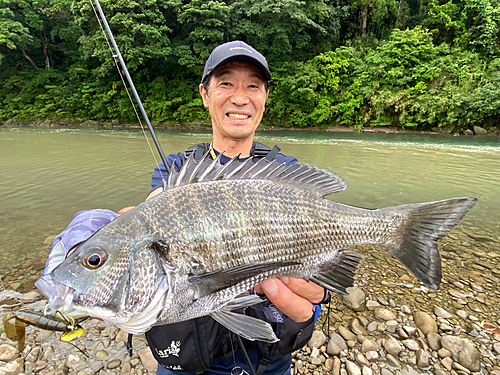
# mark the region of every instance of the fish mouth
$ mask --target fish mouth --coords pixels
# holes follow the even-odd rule
[[[48,303],[45,309],[45,315],[54,315],[58,312],[67,312],[71,310],[71,306],[76,292],[73,288],[55,281],[50,275],[44,275],[35,282],[35,285],[47,299]]]

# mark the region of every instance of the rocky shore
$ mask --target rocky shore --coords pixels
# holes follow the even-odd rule
[[[500,136],[500,128],[492,129],[488,130],[479,126],[475,126],[471,129],[464,129],[460,131],[452,131],[451,129],[435,127],[429,130],[419,130],[405,129],[388,126],[369,126],[358,129],[352,126],[337,125],[326,128],[310,127],[302,128],[285,127],[262,123],[259,127],[259,131],[283,131],[332,132],[355,132],[378,133],[405,134],[411,133],[420,134],[438,134],[458,136],[462,135],[471,136],[475,135],[482,136]],[[2,122],[0,122],[0,126],[11,127],[29,127],[52,128],[115,129],[135,129],[140,128],[140,124],[134,124],[124,123],[117,120],[101,121],[89,120],[82,122],[71,119],[31,120],[10,119]],[[157,123],[153,124],[154,128],[160,130],[201,131],[206,131],[211,132],[211,123],[199,121],[200,122],[174,123]]]
[[[382,248],[365,246],[355,249],[366,256],[355,285],[347,296],[334,295],[329,305],[324,306],[312,339],[305,348],[293,354],[292,374],[331,375],[412,374],[461,375],[500,374],[500,317],[499,313],[500,289],[500,237],[497,232],[471,227],[455,230],[440,241],[440,248],[443,264],[443,281],[439,291],[430,290],[424,286]],[[84,321],[85,335],[73,342],[78,348],[59,340],[60,334],[29,327],[26,334],[26,347],[22,352],[18,352],[18,343],[8,339],[1,321],[0,336],[0,374],[36,373],[41,375],[129,374],[155,373],[156,364],[143,336],[134,337],[133,356],[128,356],[126,348],[126,334],[115,327],[105,327],[101,321]],[[0,295],[0,314],[19,307],[18,300],[33,308],[41,308],[44,302],[33,292],[23,294],[4,290]]]

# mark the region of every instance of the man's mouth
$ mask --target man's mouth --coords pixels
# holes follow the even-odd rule
[[[226,114],[229,118],[234,119],[240,120],[250,118],[250,115],[245,114],[233,113],[228,113]]]

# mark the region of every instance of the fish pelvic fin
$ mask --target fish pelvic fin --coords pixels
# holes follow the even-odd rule
[[[232,310],[244,308],[263,302],[263,299],[256,295],[248,295],[244,296],[239,296],[221,309],[211,313],[210,316],[222,325],[231,331],[250,341],[262,341],[272,343],[279,341],[274,332],[270,324],[262,320],[233,311]]]
[[[320,266],[319,273],[311,278],[311,281],[333,292],[344,294],[348,294],[346,289],[353,286],[355,276],[364,258],[362,254],[350,251],[341,251],[330,261],[325,263]]]
[[[297,163],[287,166],[276,161],[269,161],[264,158],[251,157],[243,161],[236,156],[222,166],[220,159],[224,153],[220,153],[213,161],[208,151],[199,161],[195,160],[193,152],[178,173],[173,167],[164,189],[169,189],[189,184],[220,180],[268,180],[276,183],[291,184],[298,188],[315,192],[323,196],[336,192],[344,191],[347,187],[347,183],[339,176],[331,171],[310,165]]]
[[[459,198],[421,204],[413,204],[387,208],[382,210],[393,211],[393,220],[403,221],[397,230],[381,244],[390,251],[392,255],[402,262],[416,277],[426,285],[435,290],[439,288],[442,276],[441,261],[436,241],[441,238],[458,224],[464,216],[476,203],[478,199],[471,197]]]

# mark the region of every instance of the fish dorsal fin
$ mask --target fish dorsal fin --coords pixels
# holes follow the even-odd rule
[[[269,161],[264,158],[257,158],[251,157],[244,160],[239,160],[239,154],[224,164],[221,163],[222,152],[213,160],[208,152],[203,155],[200,161],[196,161],[193,153],[188,157],[180,171],[172,167],[165,189],[173,188],[189,184],[220,180],[243,180],[247,179],[260,180],[267,180],[284,184],[291,184],[296,187],[315,192],[323,196],[336,192],[342,191],[347,188],[347,183],[339,176],[331,171],[307,164],[296,163],[290,166],[280,163],[275,160]]]

